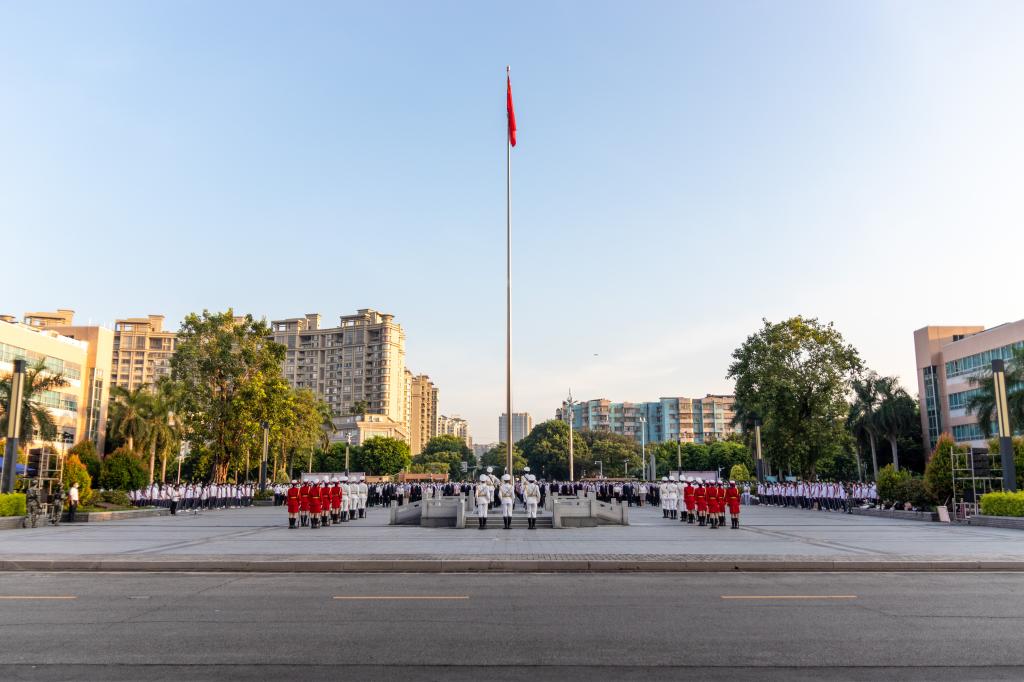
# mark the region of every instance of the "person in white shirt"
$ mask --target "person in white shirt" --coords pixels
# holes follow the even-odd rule
[[[80,498],[78,483],[76,482],[72,484],[72,485],[68,493],[68,506],[69,515],[68,522],[75,522],[76,513]]]

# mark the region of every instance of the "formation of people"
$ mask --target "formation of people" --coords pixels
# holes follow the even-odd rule
[[[128,493],[133,506],[142,507],[154,506],[169,509],[172,515],[180,511],[195,511],[246,507],[251,506],[257,486],[251,483],[243,483],[233,484],[199,483],[165,484],[154,483]]]
[[[706,481],[700,478],[683,478],[673,475],[667,477],[663,477],[658,489],[663,518],[714,528],[724,527],[727,511],[732,529],[738,529],[739,525],[742,493],[735,481]]]
[[[342,475],[337,477],[299,481],[293,480],[285,492],[289,529],[300,527],[322,528],[366,517],[366,513],[369,489],[364,477]]]
[[[518,483],[513,481],[512,475],[505,474],[499,479],[494,475],[492,467],[488,467],[487,473],[481,474],[473,490],[479,530],[486,529],[489,510],[495,502],[500,506],[504,529],[511,529],[513,508],[518,495],[525,507],[528,521],[528,530],[536,529],[537,510],[543,503],[543,492],[534,474],[525,474]]]
[[[803,481],[758,483],[757,488],[757,496],[760,504],[775,506],[817,510],[850,512],[853,507],[866,505],[871,506],[878,504],[878,495],[876,483]]]

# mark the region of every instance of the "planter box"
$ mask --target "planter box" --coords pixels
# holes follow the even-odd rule
[[[935,522],[939,521],[937,512],[914,511],[871,509],[863,509],[855,508],[851,510],[854,515],[869,516],[883,518],[898,519],[916,521]]]
[[[156,508],[154,509],[145,509],[113,511],[93,512],[80,512],[76,514],[76,523],[87,522],[99,522],[128,519],[167,516],[171,514],[169,508]],[[68,522],[68,513],[65,511],[62,517],[62,522]]]
[[[1013,517],[993,516],[977,515],[968,518],[968,525],[1012,529],[1024,530],[1024,517]]]
[[[3,517],[0,517],[0,530],[22,528],[26,517],[22,516],[7,516]]]

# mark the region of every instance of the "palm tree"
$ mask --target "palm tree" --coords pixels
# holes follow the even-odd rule
[[[175,429],[172,425],[172,416],[171,404],[167,397],[158,393],[152,393],[147,401],[144,416],[146,423],[146,440],[150,451],[149,474],[149,484],[153,483],[155,476],[155,463],[158,450],[160,451],[162,468],[161,475],[162,483],[166,476],[166,461],[168,453],[176,439]]]
[[[23,438],[28,438],[34,431],[41,440],[51,442],[56,438],[57,428],[49,409],[42,401],[44,394],[68,385],[68,382],[62,373],[53,373],[46,368],[43,360],[26,370],[22,396],[22,422],[19,428]],[[6,434],[8,426],[8,407],[10,403],[13,376],[9,374],[0,380],[0,408],[3,412],[0,416],[0,433]]]
[[[144,385],[131,390],[118,386],[113,386],[111,390],[110,423],[110,432],[115,436],[126,440],[129,451],[135,452],[135,440],[143,441],[148,433],[147,409],[151,394]]]
[[[358,416],[362,417],[366,415],[369,410],[369,403],[364,400],[359,400],[354,402],[349,411],[350,416]]]
[[[976,415],[983,434],[987,438],[992,437],[992,426],[996,419],[996,411],[993,374],[989,366],[971,377],[970,381],[973,386],[977,387],[977,391],[968,401],[965,407],[965,411]],[[1015,431],[1024,428],[1024,347],[1014,347],[1012,351],[1012,356],[1005,364],[1005,377],[1010,425]]]
[[[913,398],[900,386],[897,377],[883,377],[878,382],[879,406],[878,413],[879,433],[890,442],[894,469],[899,471],[898,450],[898,439],[918,423],[917,405]]]
[[[876,481],[878,475],[877,442],[881,430],[878,415],[880,399],[878,388],[880,379],[876,373],[870,371],[865,377],[856,379],[852,383],[854,397],[848,418],[848,424],[855,435],[859,434],[866,437],[870,447],[874,477]]]
[[[317,401],[317,409],[321,418],[321,428],[320,441],[321,449],[325,451],[330,447],[330,436],[338,431],[337,427],[333,420],[333,411],[329,404],[323,401]]]

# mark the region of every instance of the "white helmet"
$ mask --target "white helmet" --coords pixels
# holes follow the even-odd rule
[[[293,479],[291,482],[292,485],[296,485],[298,483],[297,480]]]
[[[481,482],[485,482],[488,481],[488,477],[486,475],[482,475],[478,478]]]
[[[532,474],[531,474],[527,476],[527,480],[530,482],[534,482],[536,481],[536,477]]]
[[[672,475],[671,477],[670,475],[670,480],[674,482],[679,480],[678,479],[676,475]]]
[[[343,482],[347,482],[348,480],[348,476],[343,474],[342,476],[341,474],[340,481]]]
[[[493,468],[492,466],[488,466],[486,469],[487,473],[491,473],[493,472]]]
[[[507,481],[511,480],[511,476],[509,474],[505,474],[501,477],[503,481]]]
[[[703,479],[698,477],[696,480],[696,483],[701,484],[702,484],[704,483]]]
[[[667,482],[669,480],[667,476],[663,476],[661,480],[664,482]]]

